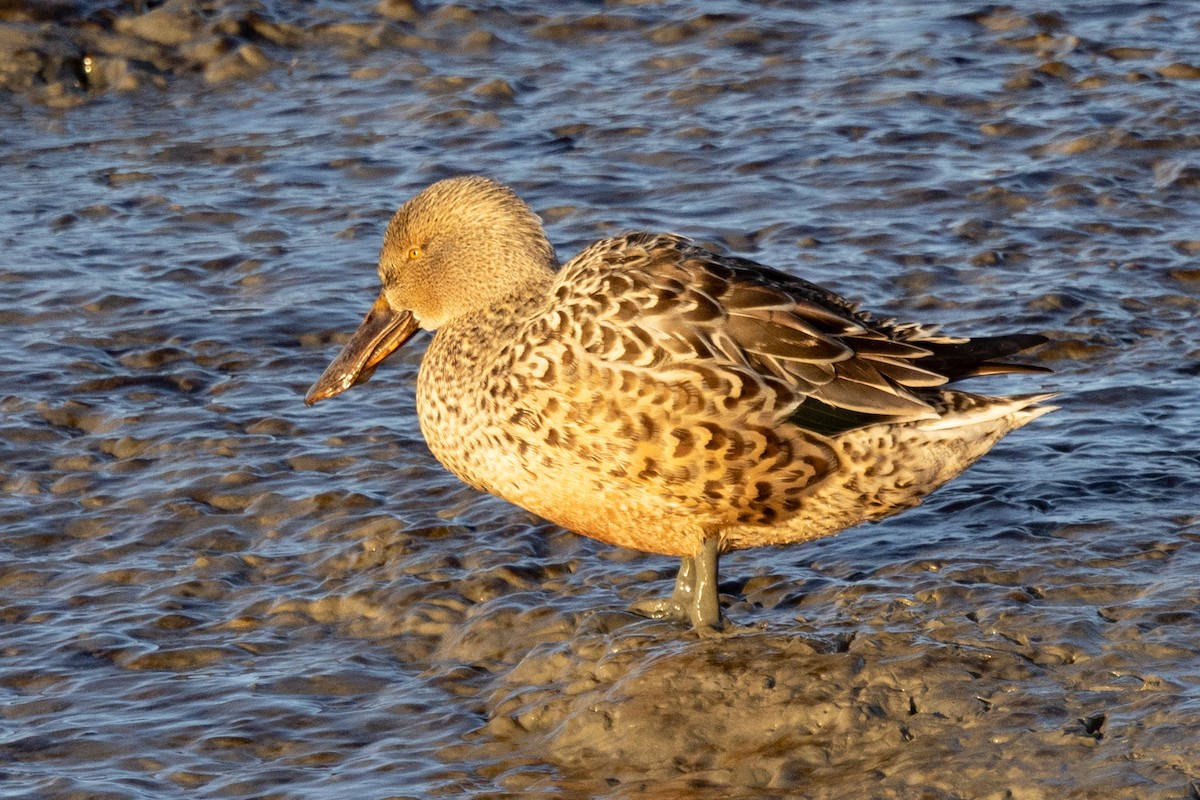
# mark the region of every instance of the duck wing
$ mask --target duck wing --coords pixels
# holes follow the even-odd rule
[[[994,361],[1046,340],[1042,336],[1022,335],[969,340],[938,336],[936,328],[876,319],[847,300],[812,283],[744,259],[717,255],[675,235],[634,233],[598,242],[565,265],[558,281],[558,303],[580,300],[595,311],[575,315],[585,350],[598,357],[661,370],[680,365],[756,378],[770,388],[795,394],[787,420],[815,432],[828,434],[882,420],[903,421],[937,418],[938,411],[921,397],[921,391],[965,376],[1040,369]]]

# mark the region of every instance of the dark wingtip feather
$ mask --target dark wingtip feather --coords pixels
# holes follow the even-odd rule
[[[994,361],[1048,342],[1048,338],[1039,334],[1013,334],[1007,335],[974,338],[960,342],[920,342],[932,351],[931,355],[918,361],[919,366],[942,374],[951,380],[987,375],[1011,373],[1042,373],[1051,371],[1045,368]]]

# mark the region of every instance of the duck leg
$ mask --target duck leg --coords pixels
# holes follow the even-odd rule
[[[681,562],[674,588],[670,598],[658,601],[661,608],[660,618],[668,618],[683,622],[689,621],[689,609],[695,590],[695,559],[691,556],[683,556]]]
[[[699,633],[703,634],[721,630],[722,622],[717,585],[717,569],[719,557],[719,538],[714,536],[702,540],[694,555],[682,557],[674,589],[670,597],[663,600],[638,603],[631,608],[637,613],[657,619],[669,619],[681,622],[690,622]]]
[[[694,628],[701,634],[719,631],[724,627],[720,609],[718,586],[719,538],[714,535],[702,541],[693,558],[693,588],[690,606],[688,612]]]

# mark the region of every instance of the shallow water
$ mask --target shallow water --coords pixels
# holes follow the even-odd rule
[[[292,43],[256,41],[271,63],[230,81],[165,56],[135,89],[0,94],[0,314],[8,339],[0,348],[0,795],[43,798],[458,797],[1096,797],[1200,797],[1200,617],[1195,584],[1200,567],[1200,411],[1200,267],[1200,91],[1199,8],[1174,2],[1015,4],[1008,10],[951,3],[589,3],[434,6],[390,22],[369,3],[328,3],[317,17],[278,4],[268,9],[307,35]],[[1014,434],[974,468],[913,512],[803,547],[737,553],[721,564],[729,616],[751,632],[713,643],[623,609],[668,591],[675,563],[594,544],[463,486],[438,466],[419,437],[411,398],[420,345],[392,358],[366,386],[310,410],[301,397],[375,296],[374,258],[390,211],[426,183],[456,172],[484,172],[513,185],[542,216],[563,258],[601,235],[638,227],[673,230],[835,288],[881,312],[968,333],[1043,332],[1054,340],[1037,354],[1056,374],[977,382],[983,392],[1062,390],[1061,410]]]

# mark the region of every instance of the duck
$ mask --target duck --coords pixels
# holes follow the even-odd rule
[[[904,511],[969,467],[1007,434],[1050,412],[1054,392],[985,397],[949,386],[961,379],[1009,373],[1046,373],[1048,368],[1004,360],[1048,340],[1032,333],[967,338],[943,335],[933,326],[881,318],[813,282],[744,258],[714,252],[676,234],[635,231],[598,240],[561,265],[536,213],[507,186],[484,176],[457,176],[433,183],[400,206],[387,226],[378,263],[381,291],[361,323],[304,397],[309,406],[367,381],[379,365],[421,329],[432,333],[415,382],[419,427],[432,454],[459,479],[565,528],[608,544],[681,559],[672,594],[634,606],[639,614],[688,624],[700,634],[719,634],[725,625],[717,586],[720,556],[739,549],[804,543]]]

